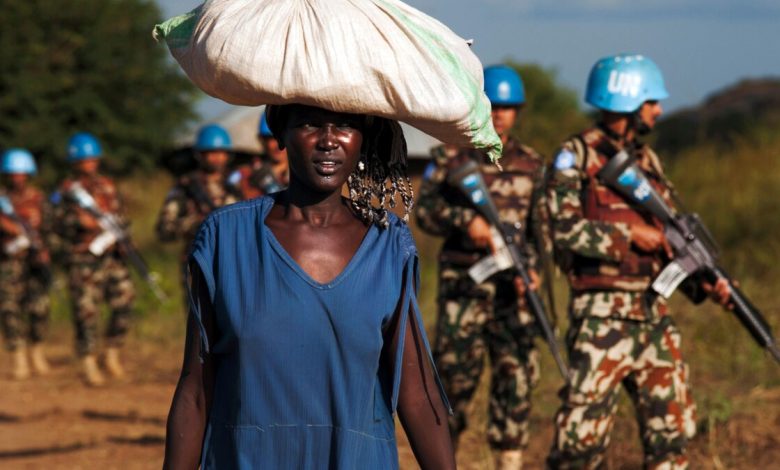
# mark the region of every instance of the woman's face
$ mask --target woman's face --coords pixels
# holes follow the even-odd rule
[[[340,191],[349,176],[354,170],[360,158],[360,153],[363,141],[363,132],[364,118],[359,115],[332,112],[324,109],[305,106],[293,106],[287,119],[282,145],[287,149],[291,176],[291,180],[296,180],[311,189],[320,192]]]

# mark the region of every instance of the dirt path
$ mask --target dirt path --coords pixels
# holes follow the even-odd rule
[[[112,384],[100,389],[85,388],[78,378],[67,338],[57,338],[50,353],[55,370],[50,378],[37,378],[21,383],[7,380],[7,361],[3,359],[0,368],[0,469],[153,469],[161,466],[165,432],[165,421],[179,367],[180,354],[177,346],[132,342],[128,350],[136,350],[136,356],[127,358],[131,381]],[[702,432],[691,448],[695,468],[772,468],[780,459],[780,391],[757,389],[744,399],[752,411],[733,412],[725,422],[714,427],[715,432]],[[460,469],[490,469],[490,454],[483,441],[484,420],[477,411],[485,408],[483,391],[477,396],[472,429],[463,436],[458,460]],[[628,469],[641,467],[641,456],[629,410],[625,410],[615,429],[610,456],[610,468]],[[526,458],[527,468],[541,468],[552,433],[549,410],[555,403],[549,396],[555,391],[542,388],[536,394],[542,396],[532,424],[535,433]],[[404,469],[416,468],[412,454],[401,431],[400,458]]]

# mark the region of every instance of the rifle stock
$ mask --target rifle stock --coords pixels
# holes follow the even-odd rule
[[[449,184],[461,190],[469,199],[482,216],[499,232],[510,253],[516,273],[522,280],[526,286],[525,295],[528,306],[540,329],[543,337],[548,344],[554,359],[564,381],[568,381],[568,369],[560,352],[555,334],[545,310],[543,302],[537,291],[531,288],[533,283],[526,267],[526,261],[516,245],[513,233],[506,228],[500,219],[498,211],[488,191],[478,165],[475,161],[468,161],[451,173],[448,179]]]
[[[721,278],[729,283],[730,301],[734,306],[733,312],[757,343],[768,351],[780,364],[780,350],[769,325],[761,313],[735,285],[732,279],[718,264],[718,249],[710,233],[696,214],[675,214],[662,197],[653,189],[643,172],[627,152],[621,151],[614,155],[600,171],[598,176],[603,182],[626,198],[629,202],[659,219],[665,226],[666,237],[672,247],[675,257],[652,284],[653,290],[665,297],[669,297],[681,282],[695,274],[700,274],[713,283]]]

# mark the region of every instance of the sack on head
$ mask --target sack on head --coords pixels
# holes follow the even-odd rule
[[[447,143],[484,149],[494,161],[501,156],[501,143],[492,126],[489,102],[483,91],[482,65],[467,43],[438,21],[397,0],[211,0],[187,14],[170,19],[155,28],[155,37],[163,37],[175,57],[192,81],[208,94],[232,104],[249,106],[297,103],[320,107],[339,112],[374,115],[405,122]]]

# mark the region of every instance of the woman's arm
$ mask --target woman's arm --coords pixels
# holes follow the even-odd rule
[[[404,346],[402,360],[401,378],[397,408],[398,414],[421,470],[447,470],[456,468],[453,447],[447,420],[448,412],[442,400],[420,330],[417,326],[411,306],[406,306],[410,311],[405,331],[401,334],[396,322],[391,351],[397,350],[400,334],[404,335]],[[390,353],[391,359],[396,356]]]
[[[164,470],[195,469],[199,467],[204,434],[214,386],[214,370],[211,355],[206,355],[201,364],[201,337],[200,330],[193,315],[188,317],[183,366],[168,417],[165,450],[165,458],[163,466]],[[213,338],[214,312],[202,274],[198,268],[193,265],[190,270],[194,273],[191,287],[194,299],[199,303],[202,321],[208,338]]]

